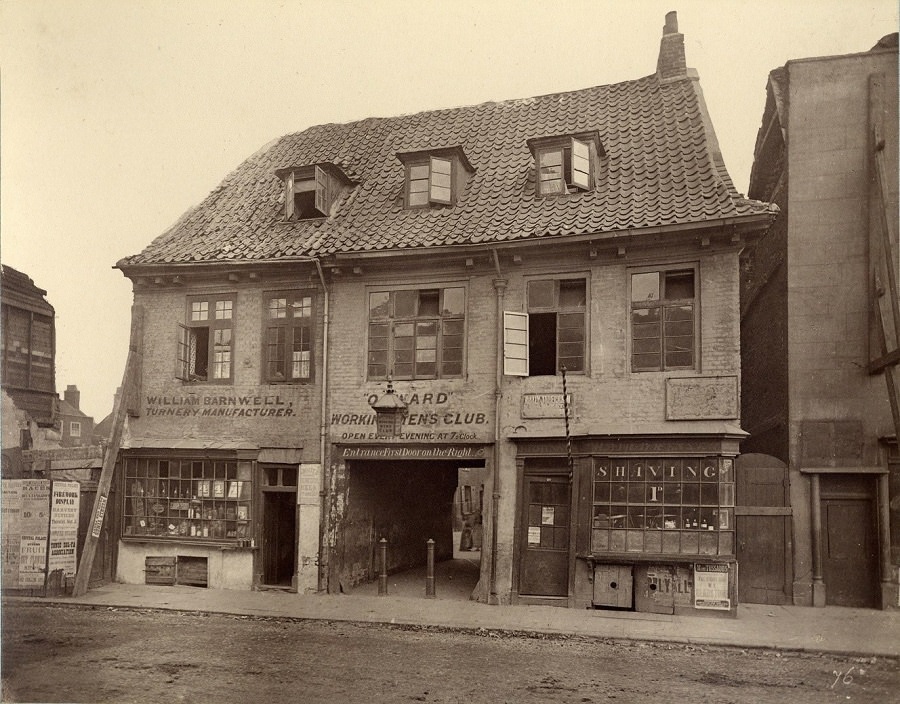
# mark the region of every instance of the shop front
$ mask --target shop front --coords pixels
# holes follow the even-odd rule
[[[184,440],[175,447],[132,447],[122,452],[119,465],[122,491],[122,526],[118,570],[120,580],[131,583],[178,584],[229,589],[273,588],[296,589],[299,570],[297,559],[304,505],[308,502],[307,511],[318,513],[319,466],[300,464],[300,448],[261,448],[249,446],[230,446],[228,442],[206,443],[204,448],[192,447]],[[311,482],[317,490],[304,492],[302,487]]]
[[[513,600],[518,603],[542,603],[580,608],[617,609],[670,614],[705,612],[736,616],[737,564],[735,558],[734,518],[735,488],[734,458],[737,453],[737,437],[597,436],[572,438],[569,450],[564,440],[522,440],[517,443],[518,499]]]

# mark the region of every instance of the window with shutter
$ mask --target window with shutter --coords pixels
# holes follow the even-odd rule
[[[188,318],[186,324],[179,324],[176,346],[176,378],[186,382],[230,382],[233,377],[233,319],[234,297],[229,295],[206,298],[191,297],[188,302]]]
[[[570,194],[576,191],[589,191],[595,188],[595,171],[597,159],[604,153],[597,133],[580,133],[576,136],[570,135],[529,139],[528,144],[535,158],[536,174],[536,191],[538,195],[545,196]]]
[[[504,374],[512,376],[529,376],[528,353],[528,314],[504,311]]]
[[[527,349],[528,355],[527,376],[554,375],[564,367],[569,372],[585,372],[587,327],[586,323],[587,303],[587,281],[583,278],[567,278],[563,279],[542,279],[529,281],[527,287],[528,322],[527,329]]]
[[[284,179],[285,201],[284,215],[286,220],[300,220],[321,218],[329,215],[333,205],[340,195],[343,183],[340,179],[328,170],[317,165],[276,172]]]

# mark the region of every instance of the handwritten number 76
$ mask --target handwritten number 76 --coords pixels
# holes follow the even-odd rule
[[[853,680],[851,673],[855,668],[855,666],[851,666],[846,672],[834,670],[832,673],[835,677],[835,679],[830,688],[834,688],[836,684],[840,681],[847,685],[851,684]]]

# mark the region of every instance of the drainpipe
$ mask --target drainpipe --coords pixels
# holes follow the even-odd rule
[[[321,389],[320,424],[320,435],[319,439],[321,468],[320,501],[321,522],[320,535],[320,551],[317,589],[321,592],[327,588],[327,571],[330,555],[327,538],[330,525],[330,517],[326,504],[328,494],[326,490],[327,468],[328,464],[325,452],[327,432],[328,349],[330,314],[330,295],[326,283],[320,260],[316,257],[314,261],[317,269],[323,291],[323,333]]]
[[[499,604],[499,598],[497,592],[497,553],[499,520],[498,516],[501,493],[500,472],[501,410],[503,365],[503,324],[504,296],[508,280],[502,277],[498,256],[496,250],[492,250],[493,259],[497,274],[497,278],[493,281],[496,297],[496,326],[497,352],[495,382],[495,414],[494,423],[493,480],[491,530],[490,590],[489,603],[495,605]]]

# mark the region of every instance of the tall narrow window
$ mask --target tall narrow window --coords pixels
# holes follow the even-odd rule
[[[268,294],[265,327],[265,379],[269,382],[296,382],[309,381],[312,376],[312,349],[313,297],[309,293],[293,291],[272,293]]]
[[[557,279],[535,280],[528,282],[527,294],[528,310],[528,365],[529,375],[554,375],[564,367],[571,372],[581,372],[585,371],[586,309],[587,290],[585,278],[572,279]]]
[[[695,367],[695,274],[693,269],[675,269],[635,273],[631,274],[631,301],[632,371],[657,371],[677,369],[691,369]]]
[[[184,381],[232,381],[233,363],[233,314],[234,300],[233,296],[217,296],[208,298],[191,298],[188,303],[188,319],[186,325],[179,325],[178,351],[176,370],[176,377]]]
[[[465,313],[465,290],[461,287],[438,288],[371,292],[369,296],[368,359],[368,375],[370,379],[381,379],[389,376],[398,379],[461,377],[463,370]]]

